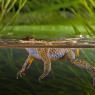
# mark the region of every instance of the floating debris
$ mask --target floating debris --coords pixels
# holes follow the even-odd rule
[[[41,40],[29,39],[27,40],[23,39],[25,40],[21,40],[11,39],[13,40],[7,39],[3,39],[5,40],[0,39],[0,47],[6,48],[4,47],[11,48],[25,48],[32,47],[30,48],[34,47],[35,48],[36,47],[45,48],[43,47],[48,48],[48,47],[55,48],[95,48],[95,40],[93,39],[88,40],[90,39],[73,38],[66,38],[68,39],[60,40],[49,41]]]

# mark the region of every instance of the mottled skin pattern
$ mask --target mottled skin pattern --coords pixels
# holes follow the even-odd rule
[[[26,70],[28,70],[31,65],[33,60],[36,59],[38,60],[42,60],[44,64],[44,71],[40,77],[39,76],[39,81],[41,80],[48,75],[51,70],[51,62],[54,61],[61,61],[66,60],[79,67],[83,69],[85,69],[92,75],[93,81],[93,85],[95,88],[95,68],[84,60],[78,60],[76,56],[76,51],[79,49],[67,48],[29,48],[25,49],[27,50],[29,54],[28,57],[23,65],[21,70],[17,73],[17,79],[20,75],[21,78],[24,74],[25,76]]]

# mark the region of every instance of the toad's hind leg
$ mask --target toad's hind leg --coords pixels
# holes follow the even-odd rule
[[[86,69],[88,73],[90,73],[93,79],[93,87],[95,87],[95,67],[93,66],[85,60],[77,59],[75,58],[75,54],[72,50],[68,49],[70,50],[67,52],[67,59],[73,64],[77,66],[82,69]]]
[[[39,49],[38,48],[38,52],[41,57],[41,58],[44,63],[44,71],[40,77],[39,76],[39,81],[40,81],[48,75],[51,70],[51,63],[50,59],[47,54],[47,49],[43,48]]]
[[[93,66],[85,60],[76,60],[72,63],[79,67],[83,69],[86,69],[88,73],[90,73],[93,79],[93,87],[95,87],[95,67]]]

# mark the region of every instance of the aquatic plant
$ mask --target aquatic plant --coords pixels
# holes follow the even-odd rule
[[[13,13],[12,12],[12,17],[10,14],[11,18],[10,21],[3,24],[5,24],[5,25],[10,23],[16,18],[20,11],[24,6],[27,0],[18,0],[20,1],[16,0],[0,0],[0,23],[2,26],[3,22],[3,21],[5,18],[6,16],[8,19],[8,15],[14,7],[17,2],[18,4],[18,8],[13,15]]]
[[[72,27],[76,35],[80,35],[81,34],[85,31],[88,33],[86,34],[91,36],[95,35],[95,30],[94,26],[95,22],[94,18],[95,14],[95,1],[93,0],[51,0],[53,1],[49,0],[45,1],[39,0],[5,0],[1,0],[0,3],[1,7],[0,20],[1,25],[5,26],[7,25],[9,27],[10,24],[12,28],[13,27],[16,25],[18,27],[25,25],[32,27],[34,25],[36,28],[36,25],[43,25],[42,27],[44,28],[44,25],[51,25],[55,25],[55,27],[58,25],[68,26]],[[17,32],[17,33],[19,36],[18,31],[20,32],[21,31],[21,27]],[[14,32],[11,27],[10,31],[13,32]],[[80,26],[82,26],[83,31],[82,31]],[[27,36],[27,33],[25,33],[23,34]],[[7,31],[10,29],[8,28],[9,29],[5,30]],[[28,31],[27,27],[26,30],[27,31]],[[64,31],[64,26],[63,29]],[[68,30],[67,32],[69,32]],[[35,32],[34,33],[35,35]],[[45,32],[44,33],[45,35]]]

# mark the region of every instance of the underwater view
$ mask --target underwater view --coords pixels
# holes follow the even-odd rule
[[[92,78],[90,74],[85,69],[81,69],[67,61],[59,62],[61,61],[52,62],[52,67],[51,71],[48,76],[46,76],[40,83],[38,79],[41,74],[42,74],[43,70],[43,62],[38,60],[34,60],[30,68],[27,72],[26,76],[16,79],[17,72],[20,70],[26,59],[28,55],[27,51],[25,49],[21,49],[9,48],[11,49],[6,48],[2,48],[1,50],[0,48],[0,94],[4,94],[11,95],[15,94],[22,95],[43,95],[71,95],[75,94],[80,95],[93,95],[95,94],[95,90],[93,87],[92,82]],[[81,47],[80,52],[80,54],[79,58],[82,59],[86,60],[90,64],[93,66],[95,66],[95,50],[94,48],[90,48],[82,49]]]

